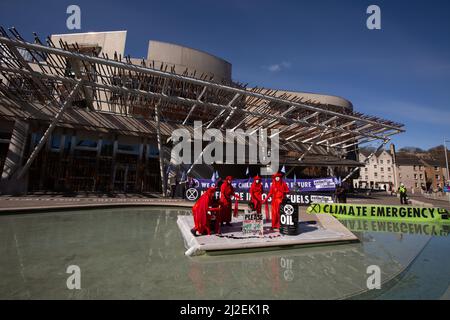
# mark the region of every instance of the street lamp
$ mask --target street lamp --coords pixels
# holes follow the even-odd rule
[[[450,176],[449,167],[447,151],[446,143],[449,142],[450,142],[450,140],[448,140],[444,139],[444,150],[446,163],[447,177],[446,184],[447,188],[450,188]],[[449,203],[450,201],[450,192],[448,192],[448,193]],[[445,186],[444,187],[445,189]]]
[[[447,179],[446,184],[450,186],[449,182],[450,180],[449,164],[448,159],[446,143],[449,142],[450,142],[450,140],[445,140],[444,138],[444,149],[446,165],[447,175]]]

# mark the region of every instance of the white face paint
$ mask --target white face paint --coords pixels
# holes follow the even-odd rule
[[[256,183],[259,183],[259,180],[256,180]]]
[[[275,179],[276,181],[280,181],[280,177],[276,177]]]

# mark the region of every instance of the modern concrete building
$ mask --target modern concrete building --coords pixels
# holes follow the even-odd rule
[[[202,121],[205,129],[214,128],[221,131],[242,129],[248,132],[263,128],[278,130],[280,145],[280,165],[286,166],[288,172],[300,176],[349,175],[362,164],[355,158],[358,146],[370,141],[388,142],[391,136],[404,131],[402,124],[355,112],[351,102],[337,96],[250,87],[232,80],[232,65],[225,60],[200,50],[158,41],[149,41],[148,56],[142,60],[126,56],[126,31],[54,35],[45,42],[36,37],[34,43],[24,42],[15,29],[8,33],[0,28],[0,162],[2,173],[0,191],[4,193],[41,191],[76,192],[84,191],[119,192],[165,192],[168,171],[174,170],[200,177],[211,177],[213,171],[218,170],[221,175],[243,175],[248,164],[255,173],[261,165],[247,163],[243,165],[197,165],[195,159],[174,169],[170,162],[171,136],[174,129],[183,129],[192,134],[194,121]],[[246,153],[250,143],[245,139]]]

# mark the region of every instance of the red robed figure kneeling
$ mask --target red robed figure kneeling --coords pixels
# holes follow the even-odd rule
[[[218,212],[220,208],[212,208],[214,200],[214,196],[216,189],[215,187],[210,187],[212,188],[207,189],[205,193],[200,197],[194,205],[192,209],[194,220],[194,228],[192,232],[195,236],[206,234],[210,235],[211,233],[210,227],[211,219],[211,215],[207,212]]]
[[[265,204],[269,198],[272,197],[272,205],[271,203],[272,211],[271,209],[272,217],[272,229],[280,229],[280,206],[285,196],[285,195],[289,193],[289,189],[287,184],[282,180],[282,173],[277,173],[272,176],[272,182],[269,193],[264,201]]]
[[[255,176],[253,180],[253,182],[250,188],[251,203],[252,201],[254,208],[254,209],[257,213],[261,213],[262,204],[263,200],[262,201],[263,187],[261,182],[261,178],[259,176]]]

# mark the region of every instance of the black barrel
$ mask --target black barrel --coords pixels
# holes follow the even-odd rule
[[[298,235],[299,231],[298,224],[299,226],[299,216],[298,205],[292,203],[289,198],[285,198],[282,203],[280,207],[280,233],[286,235]]]

